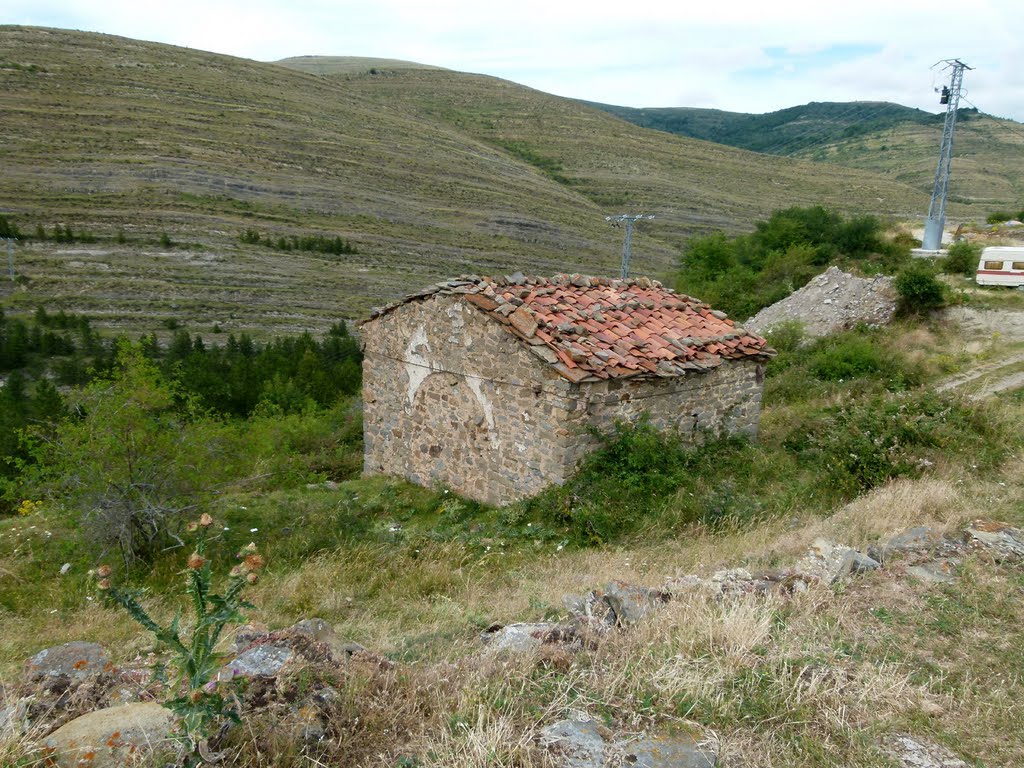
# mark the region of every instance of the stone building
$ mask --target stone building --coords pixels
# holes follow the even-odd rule
[[[635,421],[645,411],[656,428],[677,430],[693,442],[710,433],[757,433],[765,361],[774,354],[763,338],[739,328],[721,312],[646,278],[624,280],[562,275],[548,279],[515,275],[504,278],[466,277],[444,282],[377,310],[361,326],[363,340],[365,472],[401,476],[423,485],[444,485],[461,494],[496,505],[532,495],[551,484],[564,482],[584,455],[598,443],[588,427],[609,430],[617,420]]]

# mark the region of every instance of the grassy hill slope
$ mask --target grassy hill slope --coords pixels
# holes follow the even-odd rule
[[[812,103],[764,114],[747,114],[708,109],[678,108],[639,109],[600,104],[592,105],[640,126],[760,152],[831,163],[880,173],[930,194],[945,116],[886,102]],[[1015,205],[1024,195],[1024,128],[1015,122],[979,113],[976,109],[962,109],[958,120],[951,194],[955,202],[991,207]]]
[[[622,238],[603,221],[606,214],[643,210],[659,217],[636,238],[635,268],[648,274],[665,275],[689,234],[715,228],[741,230],[778,207],[818,202],[850,210],[911,216],[925,209],[926,197],[904,184],[872,173],[763,156],[638,128],[590,107],[493,78],[426,68],[381,69],[362,60],[327,59],[330,75],[110,36],[39,28],[1,27],[0,37],[0,107],[5,115],[1,148],[0,206],[26,233],[60,224],[95,235],[93,244],[32,242],[18,248],[17,269],[32,280],[6,299],[16,310],[40,304],[103,316],[133,331],[174,319],[192,330],[276,330],[323,329],[340,316],[359,317],[371,306],[448,275],[466,272],[615,272]],[[238,240],[250,228],[270,238],[297,235],[341,236],[356,246],[357,254],[333,255],[280,251]],[[316,57],[302,57],[288,66],[314,67]]]

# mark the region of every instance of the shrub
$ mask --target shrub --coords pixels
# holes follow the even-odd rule
[[[1013,218],[1013,214],[1007,211],[995,211],[987,215],[986,220],[987,224],[999,224],[1008,221]]]
[[[198,412],[186,397],[160,376],[155,364],[144,357],[139,348],[124,342],[119,348],[115,368],[109,376],[98,378],[84,389],[75,414],[63,419],[54,429],[53,438],[37,446],[38,462],[44,474],[41,482],[51,495],[62,498],[82,516],[84,533],[104,554],[117,549],[126,563],[140,557],[147,558],[178,538],[186,520],[209,498],[218,484],[236,473],[236,461],[243,459],[233,429]]]
[[[5,216],[0,216],[0,239],[4,239],[8,238],[13,239],[19,239],[21,235],[16,225]]]
[[[852,337],[843,340],[840,344],[820,349],[813,359],[811,365],[811,371],[819,380],[830,381],[847,380],[873,374],[877,374],[892,368],[891,362],[886,359],[879,347],[862,337]]]
[[[965,407],[949,397],[931,392],[879,396],[834,407],[827,411],[823,420],[805,426],[805,454],[819,462],[831,486],[849,496],[876,487],[893,478],[918,475],[942,453],[970,454],[972,464],[981,467],[989,465],[1020,442],[1020,436],[1013,434],[1015,428],[987,409]]]
[[[781,353],[792,352],[798,349],[804,341],[805,335],[804,324],[797,320],[789,320],[777,324],[767,331],[765,337],[772,348]]]
[[[951,245],[948,250],[948,254],[941,263],[940,268],[944,273],[971,276],[975,274],[982,249],[981,246],[962,240]]]
[[[943,307],[946,302],[945,292],[942,284],[937,280],[932,266],[922,260],[915,260],[896,275],[895,286],[899,299],[899,311],[904,314],[921,314]]]

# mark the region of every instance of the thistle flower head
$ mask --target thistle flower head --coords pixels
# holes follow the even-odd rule
[[[253,585],[257,583],[259,579],[259,575],[254,572],[249,572],[246,576],[246,582],[251,585]]]
[[[104,578],[99,580],[96,587],[100,590],[105,591],[110,589],[111,584],[109,579]]]
[[[260,555],[255,553],[246,556],[242,565],[243,569],[249,571],[257,571],[265,566],[265,559]]]
[[[188,559],[187,566],[189,569],[196,570],[200,569],[206,563],[206,559],[202,555],[197,552],[193,552]]]
[[[205,528],[210,527],[214,522],[212,517],[207,513],[203,513],[199,520],[199,525]]]
[[[112,568],[108,565],[104,564],[97,567],[95,572],[96,576],[101,579],[105,579],[109,577],[112,572]]]

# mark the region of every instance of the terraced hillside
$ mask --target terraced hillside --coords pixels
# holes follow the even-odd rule
[[[751,114],[692,108],[639,109],[599,104],[591,104],[637,125],[760,152],[824,162],[876,172],[931,193],[944,116],[885,102],[857,102],[853,103],[812,103],[765,114]],[[1014,121],[997,118],[970,108],[960,110],[955,146],[954,172],[951,190],[952,199],[966,205],[1014,208],[1024,196],[1024,126]]]
[[[393,62],[300,57],[301,67],[341,73],[316,75],[280,66],[98,34],[0,26],[0,166],[0,210],[29,236],[40,226],[49,239],[24,241],[15,252],[21,283],[3,288],[6,306],[24,310],[39,303],[101,316],[130,331],[148,330],[173,320],[192,330],[321,330],[340,317],[359,317],[376,304],[455,272],[615,272],[621,239],[603,220],[606,214],[643,210],[659,217],[636,240],[635,267],[654,276],[670,270],[687,235],[712,228],[743,229],[776,207],[819,202],[846,209],[908,216],[925,209],[926,197],[905,184],[870,173],[772,158],[634,127],[598,110],[497,79]],[[356,247],[351,255],[287,251],[239,239],[248,230],[272,241],[293,236],[341,237]],[[92,242],[52,242],[55,225],[90,234]]]

